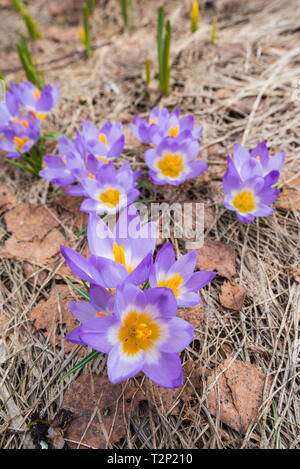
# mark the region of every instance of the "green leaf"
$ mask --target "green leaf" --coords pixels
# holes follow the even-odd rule
[[[68,277],[66,277],[66,280],[69,285],[73,287],[72,288],[80,294],[83,298],[89,302],[90,302],[90,298],[88,294],[80,288],[75,285],[70,281]]]
[[[60,381],[71,375],[73,373],[85,366],[86,364],[95,358],[101,353],[93,350],[91,353],[80,362],[76,365],[70,370],[68,372],[58,379],[58,381]]]
[[[41,136],[40,135],[40,140],[57,140],[59,137],[64,136],[68,138],[67,136],[58,132],[50,132],[52,133],[45,134]]]
[[[32,174],[37,177],[39,177],[38,172],[14,160],[10,159],[7,158],[6,161],[13,165],[18,167]]]
[[[89,8],[86,2],[84,2],[83,7],[83,19],[84,25],[85,41],[85,45],[87,54],[89,58],[92,56],[91,40],[90,35],[90,31],[89,12]]]
[[[84,227],[81,231],[76,234],[77,237],[79,237],[84,233],[87,231],[87,227],[88,226]]]
[[[164,17],[165,17],[163,4],[162,6],[161,4],[158,11],[158,16],[157,37],[158,58],[159,70],[159,80],[160,88],[162,91],[163,85],[163,63],[164,43],[163,39],[164,21]]]
[[[171,36],[171,25],[170,20],[168,20],[166,25],[166,29],[164,45],[163,62],[163,86],[162,90],[164,95],[168,96],[169,92],[170,72],[171,69],[169,63],[170,56]]]
[[[21,10],[21,14],[25,23],[30,37],[32,41],[34,41],[42,37],[39,29],[38,23],[34,20],[26,9]]]
[[[146,81],[147,85],[149,85],[151,80],[151,63],[149,58],[147,57],[145,61],[145,67]]]
[[[123,20],[124,24],[124,29],[128,29],[128,19],[127,4],[127,0],[120,0],[121,7]]]

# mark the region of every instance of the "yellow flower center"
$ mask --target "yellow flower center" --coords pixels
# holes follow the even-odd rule
[[[127,266],[126,263],[124,251],[124,246],[118,246],[116,242],[114,242],[113,245],[113,250],[114,258],[115,262],[116,262],[125,266],[129,275],[134,269],[135,268],[131,266]]]
[[[97,156],[97,159],[100,161],[104,161],[105,164],[108,164],[109,160],[105,157]]]
[[[28,128],[28,124],[27,121],[23,120],[20,122],[18,118],[14,118],[13,120],[12,118],[12,122],[16,124],[22,124],[22,126],[26,129]]]
[[[248,191],[245,191],[238,193],[234,198],[232,202],[233,206],[241,213],[245,213],[252,212],[255,208],[255,201],[252,193]]]
[[[25,145],[29,140],[30,139],[26,137],[20,138],[16,136],[14,138],[14,142],[18,151],[21,152],[22,150],[23,145]]]
[[[169,136],[173,137],[177,137],[179,130],[179,126],[178,124],[175,128],[171,127],[169,131]]]
[[[94,179],[96,179],[94,175],[91,173],[89,173],[88,177]]]
[[[161,335],[161,331],[159,325],[153,321],[153,318],[149,315],[145,313],[138,313],[132,310],[126,317],[123,322],[123,325],[119,328],[118,338],[122,345],[123,352],[129,355],[135,355],[141,350],[146,351],[150,349],[159,338]]]
[[[37,100],[40,99],[40,91],[37,87],[34,91],[33,89],[33,93],[35,97]]]
[[[150,124],[158,124],[158,119],[154,119],[156,120],[150,120]]]
[[[256,156],[256,159],[259,163],[260,161],[260,156]]]
[[[177,155],[171,154],[166,154],[158,163],[158,167],[164,176],[167,176],[171,178],[177,178],[179,175],[184,169],[182,157]]]
[[[99,138],[100,142],[101,142],[106,145],[107,145],[107,138],[105,134],[104,133],[100,133]]]
[[[66,156],[65,154],[62,158],[63,163],[66,164],[67,160]]]
[[[35,116],[36,118],[40,119],[41,123],[42,122],[45,120],[47,113],[38,113],[34,110],[32,110],[32,112]]]
[[[178,272],[170,279],[164,280],[160,280],[158,283],[158,287],[165,287],[170,288],[173,292],[175,296],[175,298],[178,298],[179,294],[179,292],[178,290],[183,281],[183,279]]]
[[[112,188],[108,188],[106,191],[101,193],[99,197],[99,198],[102,203],[102,204],[108,208],[114,208],[119,204],[121,196],[121,194],[119,191]]]
[[[100,313],[99,311],[96,315],[96,317],[103,317],[107,315],[105,313],[100,311]]]

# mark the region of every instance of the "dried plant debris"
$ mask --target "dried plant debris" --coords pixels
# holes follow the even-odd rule
[[[184,382],[182,386],[176,389],[168,389],[160,387],[148,380],[147,382],[149,386],[149,393],[147,396],[163,414],[179,415],[184,404],[189,404],[195,396],[200,393],[200,376],[199,369],[192,360],[189,360],[183,364],[183,368]]]
[[[66,353],[72,350],[77,346],[72,343],[64,340],[65,335],[79,325],[79,324],[70,311],[68,305],[69,302],[74,301],[74,297],[70,292],[70,288],[65,285],[54,285],[47,301],[42,300],[37,305],[30,313],[30,319],[38,331],[40,329],[52,346],[63,346]]]
[[[19,205],[5,215],[5,220],[8,232],[12,233],[16,240],[25,242],[28,241],[32,241],[37,239],[41,240],[53,229],[57,227],[58,223],[48,210],[43,207],[28,203],[24,203]]]
[[[70,411],[64,409],[60,409],[57,415],[54,420],[51,424],[48,429],[47,436],[51,441],[54,449],[63,449],[65,445],[64,435],[66,430],[70,425],[73,419],[73,413]]]
[[[287,210],[295,210],[300,211],[300,176],[294,177],[294,174],[286,174],[284,179],[286,180],[291,179],[291,181],[286,183],[283,188],[280,194],[277,202],[280,208]],[[300,172],[300,167],[299,170]]]
[[[205,306],[203,300],[201,304],[188,308],[179,308],[178,311],[177,316],[187,321],[192,324],[195,328],[198,328],[201,324],[205,317]]]
[[[0,184],[0,214],[1,214],[6,211],[11,209],[17,204],[18,200],[17,198],[5,184]]]
[[[229,244],[218,241],[206,241],[202,248],[198,249],[197,263],[196,265],[199,270],[205,270],[209,271],[216,270],[220,276],[225,277],[230,280],[232,277],[236,277],[237,273],[236,270],[235,261],[237,254],[235,249],[233,245],[228,243]]]
[[[125,383],[112,385],[107,378],[94,375],[87,374],[79,377],[68,389],[64,397],[61,407],[67,411],[71,411],[73,415],[73,419],[70,425],[65,432],[65,438],[71,448],[90,448],[99,449],[110,448],[112,444],[118,441],[126,435],[129,424],[130,418],[139,402],[144,399],[143,394],[137,388],[132,387]]]
[[[218,416],[221,421],[241,434],[245,434],[249,426],[253,424],[257,418],[259,409],[263,402],[263,395],[267,378],[264,372],[256,366],[236,359],[232,364],[233,358],[229,356],[207,379],[207,388],[215,381],[217,376],[222,372],[216,383],[208,394],[207,398],[209,411],[215,416]],[[267,391],[265,396],[268,396],[272,380],[268,379],[266,387]]]
[[[225,282],[221,287],[221,293],[219,297],[221,303],[224,307],[238,311],[240,311],[243,306],[247,291],[243,286],[238,284],[234,282]]]

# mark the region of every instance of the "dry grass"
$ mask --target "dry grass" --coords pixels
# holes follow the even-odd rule
[[[84,119],[89,118],[97,125],[109,118],[127,123],[135,113],[145,117],[153,105],[180,107],[183,114],[194,113],[197,123],[204,126],[201,156],[211,162],[207,176],[185,184],[178,189],[165,191],[153,186],[144,191],[145,198],[164,199],[177,198],[203,201],[214,210],[215,221],[205,229],[205,239],[234,243],[237,250],[239,281],[249,292],[241,313],[223,309],[219,301],[221,278],[217,280],[203,292],[207,304],[206,319],[196,333],[193,343],[183,354],[205,367],[214,367],[223,360],[223,345],[229,344],[233,357],[254,363],[274,379],[270,395],[265,395],[257,423],[250,428],[246,435],[240,435],[223,424],[207,410],[207,389],[192,402],[182,408],[179,416],[172,416],[156,406],[141,405],[128,426],[126,438],[116,446],[125,448],[299,448],[300,413],[299,408],[299,321],[300,285],[289,278],[290,267],[299,265],[299,213],[294,209],[285,212],[278,203],[273,216],[243,226],[231,212],[214,205],[222,200],[221,176],[226,166],[226,157],[237,140],[250,147],[263,140],[267,141],[271,152],[285,151],[287,156],[284,170],[291,182],[299,173],[300,55],[299,9],[298,0],[257,1],[214,1],[215,8],[202,7],[200,29],[192,37],[189,33],[189,1],[164,1],[174,29],[172,48],[172,90],[170,97],[161,99],[153,88],[148,92],[144,84],[144,59],[148,55],[155,64],[155,30],[157,2],[148,0],[146,10],[139,1],[136,18],[142,17],[141,25],[131,33],[121,34],[119,13],[113,1],[104,6],[104,14],[95,13],[94,35],[100,43],[111,42],[96,49],[92,59],[87,61],[79,54],[45,65],[47,81],[60,83],[61,97],[59,105],[48,121],[49,128],[71,135]],[[32,447],[32,441],[26,425],[35,413],[48,420],[53,419],[71,382],[76,378],[76,373],[62,383],[57,381],[58,377],[77,362],[76,352],[64,353],[64,344],[54,350],[42,334],[37,334],[29,320],[29,313],[38,300],[47,298],[55,274],[51,271],[41,286],[28,283],[20,263],[2,258],[0,266],[2,317],[2,336],[7,336],[6,355],[2,360],[0,341],[0,447],[13,448]],[[45,180],[32,185],[31,178],[1,162],[1,177],[21,199],[49,205],[50,186]],[[142,151],[131,138],[120,160],[128,159],[138,167],[143,167]],[[219,18],[216,45],[209,44],[211,19],[217,13]],[[98,375],[103,373],[106,358],[100,357],[87,367]],[[53,47],[44,59],[48,62],[59,54]],[[0,228],[2,243],[8,236],[3,220]],[[32,9],[41,3],[41,15],[45,18],[46,2],[35,2]],[[109,91],[109,85],[113,80],[119,92]],[[70,240],[70,226],[61,226]],[[183,255],[182,243],[175,243],[177,250]],[[269,409],[273,401],[278,417]],[[15,79],[17,74],[11,73],[8,79]],[[1,404],[11,396],[2,410]],[[107,17],[113,26],[107,25]]]

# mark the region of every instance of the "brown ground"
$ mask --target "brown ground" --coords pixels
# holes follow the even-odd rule
[[[36,58],[43,64],[47,82],[60,84],[60,102],[46,122],[49,129],[72,135],[83,119],[90,118],[97,126],[109,119],[130,123],[135,113],[146,117],[153,105],[180,107],[183,114],[193,113],[198,125],[203,125],[201,158],[210,161],[209,170],[196,180],[180,186],[180,193],[152,186],[143,192],[143,199],[172,199],[205,201],[210,218],[206,225],[205,239],[233,243],[237,252],[237,281],[248,290],[242,311],[223,308],[218,297],[225,279],[219,277],[202,293],[206,303],[205,318],[196,330],[195,341],[183,354],[183,358],[192,359],[196,365],[211,369],[224,362],[225,350],[235,359],[254,364],[273,379],[270,391],[265,394],[256,423],[243,435],[220,422],[220,415],[213,416],[209,409],[206,386],[191,400],[183,403],[178,413],[168,411],[151,399],[139,405],[131,419],[126,435],[114,448],[296,448],[299,443],[299,340],[298,333],[300,294],[299,275],[291,275],[299,265],[299,177],[300,49],[300,16],[298,0],[251,1],[221,0],[202,2],[200,28],[192,37],[189,31],[189,0],[168,0],[163,2],[173,25],[171,91],[169,98],[159,98],[154,78],[148,91],[144,82],[144,60],[147,55],[156,65],[156,11],[160,1],[136,1],[136,29],[123,34],[118,2],[102,0],[93,17],[93,42],[96,47],[92,59],[86,61],[77,35],[80,15],[74,6],[81,3],[69,0],[64,2],[28,1],[30,11],[40,22],[44,36],[35,46]],[[40,300],[47,300],[52,286],[60,281],[50,265],[41,281],[35,273],[46,269],[41,265],[26,273],[24,264],[12,259],[3,258],[0,265],[2,310],[0,316],[2,335],[0,354],[0,447],[16,448],[33,446],[27,425],[35,417],[52,420],[60,407],[64,394],[78,373],[61,382],[56,379],[78,362],[77,350],[66,353],[63,339],[55,349],[42,332],[37,332],[30,321],[30,313]],[[240,223],[233,213],[218,206],[223,197],[221,179],[226,166],[226,158],[237,141],[251,148],[265,139],[272,153],[286,151],[281,200],[293,203],[277,204],[274,215],[247,225]],[[58,229],[74,247],[84,247],[84,236],[78,239],[73,214],[61,208],[49,197],[54,191],[47,181],[36,181],[1,160],[1,178],[21,202],[30,202],[55,209],[60,221]],[[13,46],[23,25],[5,0],[0,0],[1,16],[0,47],[0,66],[8,82],[23,77]],[[120,160],[129,160],[137,167],[144,167],[141,148],[126,129],[126,148]],[[218,18],[217,43],[209,44],[212,19],[216,14]],[[104,360],[103,356],[87,367],[95,373],[103,376]],[[10,237],[2,214],[1,219],[1,243]],[[184,253],[181,244],[173,240],[178,253]],[[269,408],[273,401],[276,413]]]

